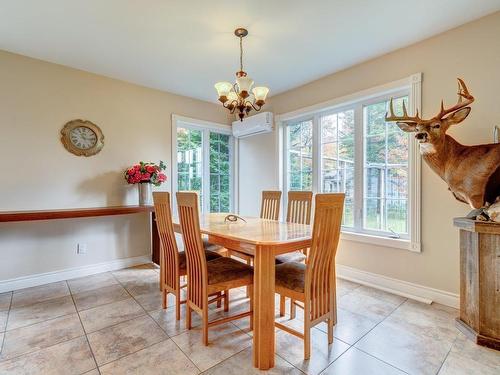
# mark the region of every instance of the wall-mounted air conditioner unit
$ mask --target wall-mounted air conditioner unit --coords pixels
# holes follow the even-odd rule
[[[237,120],[232,123],[232,132],[234,137],[239,138],[243,138],[259,134],[268,133],[273,131],[273,113],[269,112],[263,112],[246,118],[242,121]]]

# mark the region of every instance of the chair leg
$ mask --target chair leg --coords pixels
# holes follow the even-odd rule
[[[253,309],[254,299],[253,286],[249,286],[250,300],[250,310],[252,313],[249,318],[250,320],[250,331],[253,331]]]
[[[181,298],[181,291],[177,289],[175,297],[176,299],[176,305],[175,310],[176,308],[176,320],[180,320],[180,316]]]
[[[189,331],[192,328],[191,323],[191,309],[188,303],[186,303],[186,327]]]
[[[304,303],[304,359],[307,360],[310,358],[310,351],[311,341],[310,337],[311,335],[310,310],[309,301],[305,300]],[[294,302],[293,300],[292,303]]]
[[[225,290],[224,293],[224,311],[227,312],[229,311],[229,290]]]
[[[168,295],[166,290],[164,287],[161,293],[162,293],[162,308],[165,309],[167,308],[167,299]]]
[[[222,294],[223,293],[219,292],[217,294],[217,298],[219,298],[217,301],[217,308],[220,308],[222,303],[220,296],[221,298]]]
[[[333,299],[333,308],[332,315],[333,325],[336,325],[337,323],[337,309],[336,290],[336,279],[334,279],[334,283],[333,290],[334,291],[332,299]]]
[[[160,253],[160,283],[159,287],[162,292],[164,291],[165,277],[164,262],[163,257]],[[161,250],[161,245],[160,247],[160,252]]]
[[[307,323],[306,323],[304,327],[304,359],[306,360],[310,359],[310,344],[311,346],[310,339],[310,328]]]
[[[202,322],[203,336],[202,338],[204,346],[208,346],[208,306],[203,312],[203,324]]]
[[[280,317],[286,316],[285,315],[285,306],[286,300],[284,296],[282,295],[280,295]]]
[[[334,320],[331,318],[329,318],[328,321],[328,344],[332,344],[333,342],[333,334]]]
[[[250,294],[250,288],[248,285],[246,288],[246,298],[249,298]],[[251,259],[249,259],[251,258],[247,259],[246,263],[251,266]]]
[[[292,299],[290,301],[290,319],[295,319],[296,315],[296,308],[295,301],[296,300]]]

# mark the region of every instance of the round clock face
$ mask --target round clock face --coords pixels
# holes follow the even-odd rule
[[[76,147],[80,149],[87,150],[95,146],[97,142],[97,137],[96,133],[89,128],[84,126],[80,126],[75,128],[70,131],[70,139],[72,144]]]
[[[66,123],[61,131],[61,141],[66,149],[70,152],[78,156],[86,156],[86,157],[94,155],[100,152],[104,145],[104,136],[100,128],[95,124],[89,121],[77,119],[79,120],[73,120]]]

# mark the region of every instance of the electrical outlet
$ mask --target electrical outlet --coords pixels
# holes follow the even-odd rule
[[[86,254],[87,252],[87,244],[83,243],[78,243],[77,246],[77,254]]]

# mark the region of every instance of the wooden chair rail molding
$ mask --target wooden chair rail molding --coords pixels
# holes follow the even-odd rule
[[[145,206],[131,205],[129,206],[121,206],[99,207],[81,208],[59,209],[24,211],[0,211],[0,222],[12,222],[29,221],[44,220],[65,219],[104,216],[121,215],[129,214],[142,213],[142,212],[149,213],[154,212],[154,206]]]

